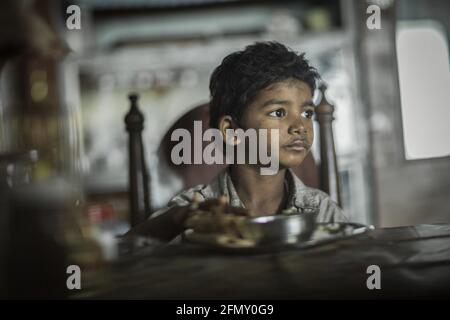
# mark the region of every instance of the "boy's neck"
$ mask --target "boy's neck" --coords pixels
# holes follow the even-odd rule
[[[282,210],[288,195],[285,191],[284,184],[286,172],[286,169],[280,169],[275,175],[261,175],[259,166],[243,165],[232,165],[230,168],[230,175],[238,195],[244,206],[254,214],[258,216],[263,215],[268,215],[276,213]]]

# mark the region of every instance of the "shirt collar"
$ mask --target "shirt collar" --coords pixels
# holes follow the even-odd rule
[[[226,195],[229,199],[231,206],[244,208],[244,205],[238,195],[229,173],[229,167],[220,173],[217,180],[212,184],[218,187],[218,193],[214,196]],[[300,205],[299,201],[298,196],[301,192],[301,190],[307,188],[304,184],[295,174],[290,168],[286,172],[285,180],[287,184],[288,193],[288,200],[286,209],[293,208],[298,209]]]

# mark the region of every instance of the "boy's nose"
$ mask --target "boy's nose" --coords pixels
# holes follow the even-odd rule
[[[306,133],[306,128],[303,123],[300,117],[295,117],[292,121],[290,126],[289,129],[289,133],[294,134],[305,135]]]

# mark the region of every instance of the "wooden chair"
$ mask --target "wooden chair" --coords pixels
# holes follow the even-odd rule
[[[129,97],[131,105],[130,109],[125,118],[126,129],[129,134],[129,200],[130,214],[129,221],[131,226],[134,226],[148,218],[151,209],[149,187],[149,178],[145,160],[145,155],[142,140],[142,133],[144,122],[144,117],[138,108],[137,102],[138,98],[138,94],[130,94]]]
[[[316,113],[316,119],[319,125],[320,153],[321,162],[320,163],[320,184],[319,189],[329,194],[332,200],[341,205],[341,200],[339,176],[334,140],[334,136],[332,127],[332,123],[334,120],[334,107],[326,98],[326,84],[322,82],[319,88],[322,97],[320,102],[315,111]]]
[[[320,140],[320,152],[321,164],[317,165],[310,152],[301,165],[293,169],[296,175],[308,186],[320,189],[329,194],[333,200],[340,204],[339,179],[332,127],[334,108],[327,100],[325,94],[326,88],[325,84],[321,84],[319,88],[322,94],[322,98],[316,109],[316,119],[319,125],[319,131],[318,136]],[[141,135],[144,119],[137,106],[137,95],[130,95],[131,108],[125,119],[129,136],[129,188],[130,210],[130,222],[132,226],[147,218],[150,213],[150,197],[148,184],[149,180],[146,168]],[[178,128],[184,128],[193,133],[193,121],[202,121],[203,132],[209,128],[209,104],[202,104],[192,109],[177,120],[167,132],[163,138],[158,151],[159,159],[182,180],[182,190],[200,184],[208,184],[226,165],[217,164],[213,165],[200,164],[184,165],[174,165],[170,159],[171,150],[177,142],[172,142],[170,138],[173,131]]]

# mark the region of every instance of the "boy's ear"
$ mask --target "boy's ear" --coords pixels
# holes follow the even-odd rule
[[[238,138],[235,134],[230,135],[230,130],[234,131],[239,128],[237,124],[231,116],[227,115],[220,117],[218,124],[218,127],[221,133],[222,137],[225,142],[225,143],[235,145],[239,144],[240,142]]]

